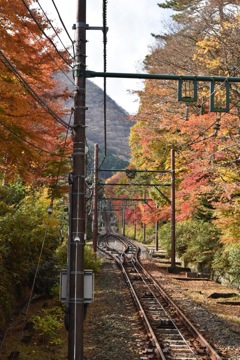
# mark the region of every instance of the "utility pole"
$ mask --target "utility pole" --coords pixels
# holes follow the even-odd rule
[[[123,228],[122,233],[124,237],[125,235],[125,206],[124,204],[122,211],[122,230]]]
[[[71,219],[70,249],[69,294],[69,321],[68,344],[68,360],[83,360],[83,333],[84,311],[84,255],[85,233],[85,109],[85,97],[86,81],[84,77],[80,77],[80,73],[85,72],[86,50],[86,0],[77,0],[77,12],[75,28],[76,32],[75,39],[75,52],[74,75],[75,82],[74,101],[73,149],[73,157],[72,186],[72,198],[70,203],[72,204]]]
[[[175,236],[175,222],[176,224],[175,217],[175,150],[173,149],[171,149],[171,266],[173,269],[176,265],[175,254],[176,241]]]
[[[158,242],[159,238],[158,234],[159,228],[159,224],[158,220],[156,220],[155,225],[155,250],[158,251],[159,247],[159,240]]]
[[[146,225],[147,224],[143,223],[143,244],[147,243],[146,242]],[[146,188],[144,188],[144,192],[143,196],[144,200],[144,204],[146,204]]]
[[[134,203],[134,238],[136,241],[136,203]]]
[[[93,200],[94,198],[93,207],[93,250],[95,254],[97,251],[97,246],[98,226],[98,181],[98,155],[99,151],[98,144],[95,144],[94,153],[94,187]]]

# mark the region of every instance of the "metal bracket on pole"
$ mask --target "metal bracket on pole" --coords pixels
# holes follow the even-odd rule
[[[180,79],[178,81],[178,101],[191,102],[196,102],[197,100],[197,80],[192,80],[188,81]]]
[[[211,81],[210,84],[210,112],[229,112],[230,108],[230,85],[228,81],[226,81],[223,83],[219,83],[219,89],[216,89],[216,85],[217,85],[215,81]],[[222,103],[221,105],[217,104],[217,100],[216,99],[218,95],[221,99],[221,102],[225,100],[225,105],[222,106]],[[218,92],[225,92],[222,94],[218,94]]]
[[[87,30],[100,30],[104,32],[105,31],[107,32],[108,31],[108,27],[104,28],[105,27],[92,26],[88,26],[90,25],[82,22],[79,22],[73,25],[73,29],[82,28],[83,28]]]

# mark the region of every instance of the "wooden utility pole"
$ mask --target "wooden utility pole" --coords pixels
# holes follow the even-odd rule
[[[174,268],[176,264],[175,256],[176,258],[175,251],[175,246],[176,248],[175,239],[175,222],[176,224],[175,217],[175,150],[173,149],[171,149],[171,267]]]
[[[99,151],[98,144],[95,144],[94,153],[94,188],[93,199],[94,199],[93,206],[93,248],[95,254],[97,250],[97,246],[98,226],[98,155]]]
[[[75,86],[74,95],[74,114],[73,137],[73,159],[72,184],[72,198],[70,203],[72,204],[71,215],[70,253],[69,276],[69,322],[68,345],[68,360],[83,360],[83,333],[84,311],[84,255],[85,233],[85,109],[85,96],[86,82],[85,77],[80,77],[80,73],[85,71],[86,51],[86,0],[77,0],[77,11],[75,28],[76,32],[75,39],[75,52],[74,75]]]

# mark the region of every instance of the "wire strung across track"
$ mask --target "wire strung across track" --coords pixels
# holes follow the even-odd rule
[[[182,360],[221,360],[221,358],[207,341],[191,323],[164,290],[147,272],[143,267],[140,261],[140,248],[134,244],[127,238],[114,234],[106,234],[99,237],[98,246],[99,249],[114,258],[120,267],[123,273],[144,324],[147,331],[148,336],[151,340],[151,346],[148,350],[146,359],[152,359],[171,360],[175,359]]]

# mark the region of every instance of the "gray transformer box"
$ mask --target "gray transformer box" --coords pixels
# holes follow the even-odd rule
[[[85,269],[84,272],[84,303],[90,303],[94,301],[94,275],[93,270]],[[66,271],[65,269],[61,271],[60,276],[60,301],[66,303],[68,302],[68,278],[67,269]]]

